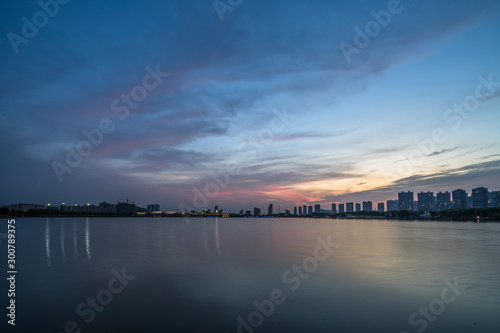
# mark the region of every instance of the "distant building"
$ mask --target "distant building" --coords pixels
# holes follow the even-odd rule
[[[400,210],[406,210],[410,211],[413,210],[414,193],[410,191],[406,192],[402,192],[398,193],[399,209]]]
[[[252,215],[256,216],[260,216],[261,214],[261,210],[259,208],[255,207],[254,208],[254,214]]]
[[[335,213],[333,214],[337,213],[337,208],[335,203],[332,203],[332,213]]]
[[[268,209],[268,214],[269,216],[273,215],[273,204],[269,204]]]
[[[372,210],[372,202],[370,201],[364,201],[363,204],[363,211],[367,212],[371,212]]]
[[[377,208],[378,212],[384,212],[385,210],[384,204],[385,203],[382,202],[378,203]]]
[[[46,207],[46,210],[57,211],[59,210],[59,207],[51,205],[49,202]]]
[[[302,206],[303,210],[302,208],[303,214],[304,216],[307,215],[307,206],[305,205]]]
[[[492,203],[493,207],[500,207],[500,191],[492,191]]]
[[[445,193],[441,192],[437,193],[437,209],[442,210],[451,208],[451,197],[450,192],[446,191]]]
[[[216,206],[214,206],[214,212],[215,214],[219,214],[219,208],[216,204]]]
[[[360,212],[361,210],[361,204],[359,203],[355,203],[355,212]]]
[[[313,206],[308,206],[308,215],[313,215]]]
[[[339,203],[339,213],[342,214],[345,212],[344,205],[342,202],[340,205]]]
[[[72,208],[72,211],[76,213],[95,213],[98,211],[98,207],[94,205],[88,203],[85,205],[79,205],[75,204]]]
[[[387,203],[387,211],[398,211],[399,209],[399,201],[397,200],[387,200],[386,205]]]
[[[97,208],[97,212],[99,213],[114,214],[117,212],[117,206],[113,204],[105,202],[100,202]]]
[[[457,189],[457,190],[452,191],[452,207],[456,209],[466,209],[467,207],[467,193],[465,190],[461,189]]]
[[[290,215],[290,211],[291,213],[290,209],[286,209],[285,213],[286,215]]]
[[[314,213],[319,214],[321,210],[321,205],[319,204],[315,204],[314,207]]]
[[[296,217],[297,213],[297,207],[294,207],[294,214]]]
[[[354,204],[353,202],[350,202],[346,203],[346,212],[349,213],[355,212],[354,211]]]
[[[302,216],[302,206],[299,206],[298,214],[301,216]]]
[[[127,214],[127,215],[136,213],[136,206],[133,202],[132,204],[125,202],[119,202],[116,206],[116,213],[121,214]]]
[[[47,206],[40,204],[18,203],[16,204],[14,204],[4,207],[6,208],[13,211],[18,211],[27,212],[30,210],[45,210]]]
[[[418,198],[418,210],[421,211],[429,211],[433,209],[433,205],[434,199],[433,192],[427,191],[429,192],[421,192],[417,194]]]
[[[483,187],[479,187],[472,190],[472,208],[488,208],[488,189]]]
[[[158,204],[151,204],[147,205],[147,213],[149,214],[153,214],[151,213],[156,212],[160,211],[160,205]]]

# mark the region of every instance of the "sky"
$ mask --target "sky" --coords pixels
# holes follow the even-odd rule
[[[21,202],[46,204],[115,202],[127,198],[141,206],[157,202],[163,210],[198,209],[217,205],[227,211],[265,209],[270,202],[284,210],[298,205],[319,203],[327,210],[331,202],[395,200],[399,191],[449,191],[483,186],[500,191],[500,2],[495,0],[473,1],[319,1],[221,0],[155,1],[8,0],[0,2],[0,206]]]

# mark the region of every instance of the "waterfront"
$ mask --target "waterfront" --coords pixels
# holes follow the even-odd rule
[[[84,332],[237,332],[240,318],[245,322],[240,332],[414,332],[425,327],[425,332],[496,332],[500,324],[497,314],[500,301],[500,223],[411,222],[367,220],[291,219],[237,219],[71,218],[17,219],[18,282],[16,331],[63,332],[68,322],[73,322]],[[255,303],[266,305],[276,289],[283,293],[271,311],[259,310]],[[409,323],[409,316],[430,305],[437,314],[413,316],[414,326]],[[107,304],[90,305],[88,298],[100,300]],[[330,253],[324,243],[336,244]],[[131,277],[121,282],[117,275],[123,275]],[[457,286],[455,294],[446,281]],[[253,327],[248,323],[252,321],[260,324]],[[294,266],[303,268],[297,274]]]

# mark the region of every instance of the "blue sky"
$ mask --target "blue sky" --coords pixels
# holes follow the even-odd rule
[[[500,3],[496,1],[375,1],[244,1],[219,16],[212,1],[72,1],[47,8],[55,13],[44,22],[37,1],[3,1],[0,5],[1,52],[0,73],[0,176],[0,205],[21,202],[45,203],[113,201],[127,197],[142,205],[155,202],[167,209],[218,205],[229,210],[264,208],[271,202],[282,207],[305,204],[356,201],[370,200],[374,202],[395,198],[399,190],[435,191],[484,186],[500,191],[500,61]],[[355,47],[356,27],[364,31],[374,19],[371,12],[389,11],[390,6],[398,6],[389,23],[372,33],[369,44],[346,59],[340,46],[345,42]],[[73,167],[66,162],[68,151],[86,148],[84,132],[98,129],[103,120],[107,131]],[[38,33],[28,38],[22,34],[26,20],[32,23],[38,18]],[[139,97],[136,102],[125,103],[126,95]],[[157,81],[150,73],[156,71],[164,74]],[[145,90],[144,81],[155,88]]]

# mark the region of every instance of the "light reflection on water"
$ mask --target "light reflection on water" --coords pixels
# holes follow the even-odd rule
[[[46,220],[45,229],[45,245],[46,253],[47,265],[50,267],[52,263],[51,259],[50,240],[50,220],[48,219]]]
[[[80,225],[75,219],[71,223],[62,219],[58,220],[52,219],[46,219],[45,224],[44,236],[45,252],[46,263],[48,267],[52,266],[54,257],[54,254],[59,255],[60,253],[60,258],[63,265],[67,264],[67,252],[66,247],[68,242],[66,226],[70,226],[71,230],[71,244],[69,244],[73,253],[73,260],[78,263],[79,259],[79,247],[78,238]],[[83,234],[85,241],[85,248],[86,260],[90,262],[92,257],[90,246],[90,236],[89,219],[86,219],[85,224],[85,228]],[[59,225],[59,235],[51,234],[51,224]],[[56,242],[58,242],[60,251],[54,251],[50,246]]]
[[[77,218],[73,219],[23,219],[18,222],[18,247],[24,274],[19,277],[23,292],[19,294],[20,308],[37,323],[37,331],[63,331],[64,323],[72,319],[80,324],[84,332],[171,332],[236,332],[238,315],[244,317],[256,309],[252,302],[268,299],[271,290],[282,289],[288,299],[254,332],[342,332],[417,331],[408,322],[409,315],[439,296],[445,279],[452,281],[456,276],[465,287],[460,295],[425,332],[495,332],[500,323],[496,315],[500,301],[500,224],[335,220],[291,219],[192,219],[188,225],[183,219],[113,218]],[[95,321],[87,326],[75,313],[76,306],[108,285],[112,269],[119,270],[123,267],[137,278],[100,313]],[[282,278],[283,273],[313,254],[318,237],[328,237],[340,246],[329,260],[319,263],[318,267],[294,292]],[[49,308],[44,303],[48,298],[54,306]]]

